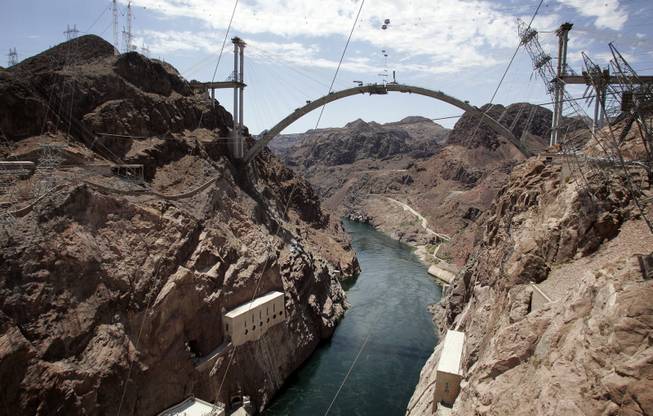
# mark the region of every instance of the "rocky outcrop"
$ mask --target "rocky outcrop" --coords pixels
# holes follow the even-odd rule
[[[206,400],[228,402],[233,396],[250,395],[258,408],[263,408],[287,378],[335,328],[347,305],[339,281],[358,272],[358,264],[339,222],[325,213],[310,186],[265,151],[245,170],[232,160],[219,136],[231,127],[231,117],[219,104],[191,94],[184,79],[162,64],[132,53],[114,57],[112,47],[94,36],[75,39],[84,59],[59,61],[60,53],[71,45],[61,45],[13,68],[0,86],[1,102],[14,101],[5,132],[14,145],[10,156],[41,162],[40,143],[58,143],[64,165],[45,169],[39,162],[35,176],[15,182],[7,211],[16,223],[0,232],[0,377],[3,408],[13,414],[154,414],[192,394]],[[261,339],[235,348],[226,342],[222,321],[223,312],[272,290],[283,291],[287,321],[271,328]],[[58,113],[46,112],[45,130],[24,139],[19,127],[33,102],[47,100],[40,92],[46,79],[63,81],[50,89],[51,95],[73,106],[65,123]],[[110,161],[144,164],[144,184],[102,170]],[[131,136],[104,140],[91,131],[100,128]],[[43,197],[34,199],[41,186],[49,187]]]
[[[114,56],[113,47],[99,37],[88,35],[62,44],[32,58],[27,59],[0,74],[0,102],[6,103],[6,117],[2,119],[2,130],[9,140],[13,141],[48,132],[66,131],[78,140],[83,141],[105,156],[124,158],[134,139],[146,136],[178,134],[201,127],[211,130],[218,129],[224,137],[232,123],[231,115],[218,106],[214,106],[202,96],[193,94],[187,82],[159,61],[151,60],[136,53],[130,53]]]
[[[451,411],[452,415],[539,414],[649,414],[653,412],[650,382],[652,377],[649,335],[653,329],[652,309],[646,298],[653,288],[641,275],[636,255],[653,251],[653,236],[642,219],[618,169],[598,170],[586,167],[584,180],[565,179],[558,165],[532,159],[516,167],[484,217],[482,231],[477,237],[477,247],[436,310],[437,323],[441,333],[448,328],[465,331],[467,338],[463,362],[464,378],[461,393]],[[429,368],[425,367],[408,411],[410,415],[431,415],[436,349]],[[533,300],[532,281],[553,300],[538,307]]]
[[[342,128],[331,128],[315,130],[310,130],[301,135],[285,135],[272,141],[270,145],[273,150],[279,154],[289,166],[299,166],[303,169],[307,169],[313,166],[325,166],[348,165],[362,160],[375,159],[384,159],[403,154],[411,154],[415,157],[426,157],[433,154],[438,148],[441,142],[446,141],[447,130],[430,120],[419,117],[412,117],[393,123],[380,124],[375,122],[366,122],[360,119],[350,122]]]

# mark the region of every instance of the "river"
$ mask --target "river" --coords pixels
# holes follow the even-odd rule
[[[329,408],[329,415],[349,416],[354,415],[403,415],[418,380],[421,368],[430,355],[437,340],[427,305],[439,301],[441,294],[440,288],[428,274],[424,265],[420,263],[410,246],[394,240],[367,225],[345,221],[345,227],[352,237],[352,244],[358,256],[362,271],[356,280],[344,284],[350,307],[336,329],[332,339],[319,347],[307,362],[287,380],[286,384],[264,414],[268,416],[309,416],[324,415]],[[333,400],[341,385],[341,389],[335,400]]]

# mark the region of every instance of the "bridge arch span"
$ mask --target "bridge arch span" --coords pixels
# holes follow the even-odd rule
[[[475,107],[465,102],[439,91],[431,90],[426,88],[402,84],[389,83],[385,85],[379,84],[368,84],[330,93],[297,109],[263,134],[249,150],[245,156],[244,160],[247,164],[262,151],[266,145],[291,124],[308,113],[324,105],[334,101],[358,94],[383,95],[391,92],[412,93],[433,98],[457,107],[464,111],[479,114],[482,118],[495,132],[511,141],[524,155],[530,156],[530,152],[525,147],[512,133],[509,129]]]

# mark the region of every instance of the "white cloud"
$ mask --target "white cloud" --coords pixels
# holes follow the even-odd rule
[[[481,0],[439,0],[436,4],[431,0],[414,0],[410,2],[391,0],[379,0],[364,7],[352,41],[357,49],[363,46],[388,49],[394,62],[399,62],[397,70],[424,71],[440,73],[454,73],[467,68],[487,66],[497,63],[497,49],[512,49],[517,45],[516,18],[512,9],[502,10],[499,4]],[[322,67],[333,67],[337,62],[325,57],[327,51],[314,45],[320,41],[340,40],[347,35],[359,4],[359,0],[244,0],[239,3],[231,30],[254,44],[253,39],[274,35],[274,42],[268,42],[264,49],[285,62]],[[154,53],[167,53],[177,50],[198,50],[215,51],[226,29],[233,5],[232,1],[200,0],[138,0],[138,5],[168,17],[186,17],[200,20],[202,33],[158,32],[145,32],[146,41]],[[343,63],[345,69],[360,72],[379,69],[369,61],[350,59]],[[382,30],[380,26],[385,18],[392,20],[387,30]],[[552,20],[551,15],[538,16],[538,22]],[[213,34],[208,30],[215,30],[223,34]],[[335,55],[331,50],[327,56]]]
[[[616,30],[621,30],[628,19],[628,12],[620,5],[619,0],[557,0],[562,4],[574,8],[579,14],[583,16],[596,18],[594,24],[597,28],[604,29],[604,28]]]
[[[595,54],[592,58],[596,64],[597,63],[602,64],[607,63],[613,59],[613,56],[611,52],[601,52]],[[632,63],[637,62],[637,57],[634,55],[626,52],[620,51],[622,56],[627,62]]]

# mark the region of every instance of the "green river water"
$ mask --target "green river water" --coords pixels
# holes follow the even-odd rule
[[[439,302],[441,289],[429,275],[409,246],[396,241],[364,224],[345,222],[345,228],[350,234],[362,271],[355,281],[344,283],[350,306],[330,341],[320,346],[306,363],[289,378],[285,386],[265,412],[266,416],[286,415],[293,416],[324,415],[359,352],[359,356],[328,414],[333,416],[368,415],[403,415],[419,377],[420,370],[432,351],[437,339],[430,315],[426,310],[427,304]]]

